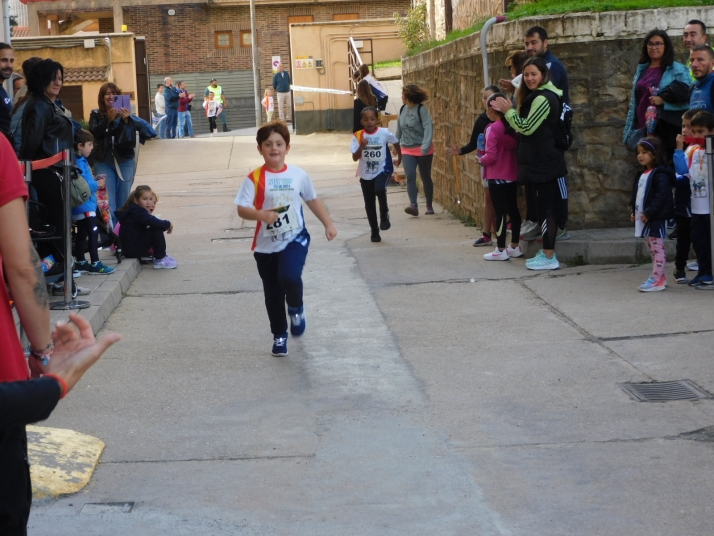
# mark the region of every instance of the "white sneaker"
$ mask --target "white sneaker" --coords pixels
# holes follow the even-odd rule
[[[537,227],[537,223],[529,220],[524,220],[521,225],[521,229],[520,231],[521,235],[524,235],[531,231]]]
[[[699,265],[697,261],[691,261],[686,264],[686,269],[690,271],[699,271]]]
[[[509,253],[505,248],[502,252],[497,246],[494,251],[490,253],[484,255],[484,259],[491,261],[505,261],[509,260]]]
[[[507,252],[509,257],[513,258],[517,258],[523,256],[523,252],[520,246],[515,247],[517,248],[511,248],[509,245],[506,249],[506,253]]]

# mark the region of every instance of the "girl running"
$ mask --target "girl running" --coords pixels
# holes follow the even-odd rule
[[[124,255],[128,258],[141,258],[153,255],[153,261],[154,269],[175,269],[178,265],[177,260],[166,253],[166,241],[163,233],[172,234],[173,226],[170,221],[161,220],[151,215],[158,197],[152,192],[149,186],[141,185],[132,192],[126,202],[116,213],[116,217],[121,225],[120,234]]]
[[[511,101],[501,97],[496,98],[490,105],[497,111],[503,113],[510,126],[521,134],[518,150],[519,183],[535,185],[537,200],[537,213],[543,239],[543,249],[534,257],[526,261],[526,268],[533,270],[554,270],[560,267],[554,251],[556,236],[558,231],[557,216],[563,189],[567,189],[564,177],[568,174],[563,150],[556,145],[554,134],[561,113],[560,98],[563,92],[551,83],[549,70],[544,60],[538,56],[528,60],[524,65],[523,82],[517,90],[518,111],[514,110]]]
[[[297,167],[285,164],[285,158],[290,148],[290,134],[284,123],[274,122],[259,128],[257,135],[258,151],[263,157],[265,164],[252,172],[244,181],[234,201],[241,219],[258,221],[252,247],[259,274],[263,282],[266,307],[274,339],[272,356],[288,356],[287,343],[288,333],[285,312],[286,301],[290,320],[290,333],[294,336],[302,335],[306,327],[303,299],[303,283],[301,278],[310,240],[305,224],[302,207],[303,200],[324,226],[326,238],[330,241],[337,237],[337,232],[322,202],[317,196],[311,181],[305,171]]]
[[[477,157],[484,155],[485,147],[485,139],[484,135],[486,127],[493,122],[487,113],[487,101],[494,94],[499,92],[498,86],[490,85],[485,88],[482,93],[482,104],[484,109],[483,113],[479,115],[475,122],[469,143],[461,148],[454,146],[447,149],[447,153],[451,155],[464,155],[477,150]],[[484,189],[484,223],[481,237],[475,240],[473,247],[489,246],[493,246],[492,233],[496,228],[496,224],[495,213],[489,189],[489,183],[486,179],[482,177],[482,185]]]
[[[483,255],[486,260],[495,261],[508,260],[512,257],[521,257],[523,254],[517,240],[520,235],[521,219],[517,201],[518,193],[518,183],[517,142],[514,131],[507,123],[503,114],[489,105],[498,98],[506,98],[502,93],[494,93],[487,101],[487,114],[492,123],[486,127],[485,136],[485,154],[476,160],[483,166],[482,176],[487,181],[496,216],[497,247],[490,253]],[[512,230],[512,239],[510,245],[506,248],[507,228],[507,215],[510,219]]]
[[[370,106],[363,108],[361,114],[361,122],[364,128],[354,134],[350,150],[354,161],[359,161],[357,172],[359,177],[364,199],[366,211],[371,230],[371,242],[381,242],[380,230],[388,230],[391,226],[389,219],[386,188],[394,169],[391,154],[388,147],[389,143],[393,144],[397,154],[396,167],[401,164],[401,152],[398,140],[388,129],[378,127],[378,111],[375,107]],[[375,197],[379,200],[380,212],[380,220],[378,225],[377,218]]]
[[[212,136],[217,133],[216,117],[218,117],[222,111],[222,107],[220,103],[214,100],[214,92],[209,92],[204,101],[203,106],[206,111],[206,116],[209,122],[209,128]]]
[[[634,182],[631,200],[631,219],[635,224],[635,236],[644,238],[652,257],[653,268],[650,277],[637,289],[643,292],[663,291],[666,286],[665,266],[666,258],[664,243],[666,236],[666,223],[674,214],[674,204],[672,189],[676,182],[673,170],[665,165],[664,151],[660,139],[653,137],[645,137],[636,145],[637,161],[645,169]]]

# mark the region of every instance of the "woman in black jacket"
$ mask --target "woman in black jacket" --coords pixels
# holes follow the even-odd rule
[[[125,203],[131,193],[136,169],[135,156],[135,133],[134,126],[130,119],[130,110],[124,108],[117,110],[114,106],[114,97],[122,94],[120,90],[114,83],[108,82],[101,86],[98,96],[98,108],[90,112],[89,130],[94,137],[94,150],[92,154],[95,162],[94,167],[94,175],[105,175],[106,186],[111,217],[114,218],[115,211]],[[125,136],[127,141],[121,143],[117,141]]]
[[[364,128],[361,123],[361,113],[364,108],[369,106],[377,108],[377,99],[372,92],[369,82],[366,80],[361,80],[357,86],[357,94],[354,102],[353,133],[363,129]]]
[[[49,58],[38,62],[27,75],[27,85],[30,96],[25,106],[22,118],[22,143],[19,153],[20,160],[40,160],[54,155],[65,149],[69,149],[73,159],[73,125],[63,108],[55,103],[63,84],[63,66]],[[65,228],[64,205],[61,187],[62,161],[48,168],[34,171],[32,175],[32,184],[38,196],[38,201],[44,205],[47,211],[47,223],[55,226],[59,233],[63,234]]]
[[[504,98],[499,98],[491,103],[493,108],[505,114],[506,119],[513,129],[521,134],[518,151],[519,183],[535,185],[537,195],[537,212],[543,239],[543,248],[534,258],[526,260],[526,267],[533,270],[557,270],[559,266],[554,250],[557,231],[557,208],[562,199],[567,198],[567,187],[565,181],[567,170],[564,157],[564,150],[557,145],[554,133],[560,118],[562,92],[551,83],[549,69],[542,58],[536,57],[528,60],[524,65],[523,80],[517,92],[518,111],[514,110],[511,102]]]
[[[635,236],[645,238],[652,257],[653,266],[652,275],[637,289],[644,292],[662,291],[666,286],[665,268],[666,260],[664,241],[666,237],[666,221],[674,216],[674,203],[672,188],[678,183],[673,169],[665,165],[663,143],[656,137],[645,137],[636,145],[637,161],[645,169],[634,179],[630,204],[632,210],[631,219],[635,224]]]

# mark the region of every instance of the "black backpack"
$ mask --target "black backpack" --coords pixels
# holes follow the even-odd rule
[[[553,133],[556,147],[564,151],[568,150],[572,145],[574,137],[572,131],[572,124],[573,112],[567,103],[565,103],[560,99],[558,99],[561,110],[560,116],[555,126]]]

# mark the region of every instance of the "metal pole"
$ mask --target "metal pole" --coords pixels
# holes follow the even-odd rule
[[[483,68],[484,74],[484,82],[483,86],[486,87],[490,85],[489,68],[487,52],[487,36],[489,28],[494,24],[506,21],[508,17],[502,16],[497,16],[489,19],[484,25],[481,31],[480,38]]]
[[[257,41],[256,16],[255,11],[255,0],[250,0],[251,35],[252,47],[253,80],[254,82],[254,99],[256,127],[260,127],[262,123],[262,115],[260,90],[259,59]]]
[[[64,301],[50,304],[50,309],[55,310],[61,310],[82,309],[90,307],[89,302],[81,301],[73,301],[72,293],[73,281],[72,275],[73,271],[72,241],[71,232],[72,226],[71,203],[71,155],[70,150],[66,149],[63,152],[63,183],[65,219],[64,252]]]
[[[708,183],[707,188],[709,200],[710,216],[710,234],[711,248],[710,253],[712,257],[712,261],[714,264],[714,198],[712,195],[712,187],[714,184],[714,136],[706,136],[706,153],[708,169]],[[701,290],[714,290],[714,285],[700,285],[695,288]]]

